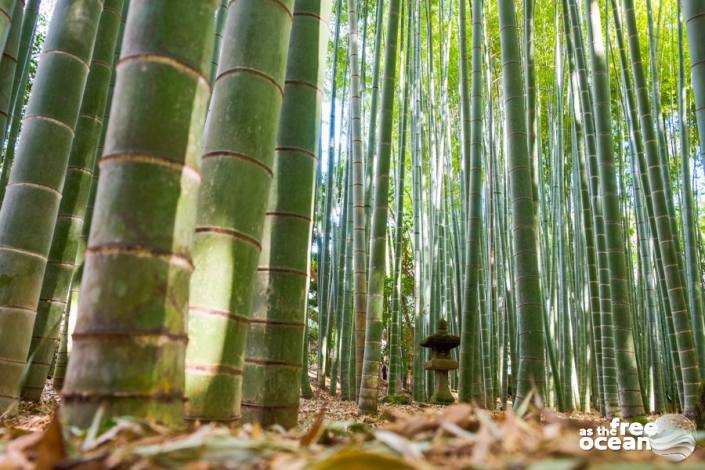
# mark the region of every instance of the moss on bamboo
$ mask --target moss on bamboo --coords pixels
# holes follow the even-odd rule
[[[86,254],[72,354],[63,391],[63,417],[74,426],[88,426],[99,408],[103,408],[105,418],[127,414],[175,424],[182,421],[188,288],[192,270],[191,253],[200,176],[199,172],[202,129],[210,92],[208,76],[212,58],[215,0],[132,0],[130,4],[103,156],[100,161],[100,174],[88,247]]]

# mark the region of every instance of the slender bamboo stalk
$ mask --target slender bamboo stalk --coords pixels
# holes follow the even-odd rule
[[[317,362],[317,384],[319,388],[325,388],[325,360],[328,351],[326,334],[327,330],[326,324],[327,320],[327,287],[328,273],[327,269],[329,236],[328,223],[330,216],[330,201],[329,196],[334,166],[336,143],[335,132],[338,83],[338,59],[340,51],[340,34],[342,10],[342,0],[337,0],[336,9],[336,25],[332,59],[333,64],[331,77],[332,87],[330,106],[328,137],[329,145],[327,156],[327,164],[328,170],[325,195],[322,199],[323,211],[322,215],[323,237],[322,245],[318,255],[318,278],[317,291],[319,336],[317,344],[318,351]],[[345,82],[343,88],[345,89]]]
[[[359,39],[357,21],[357,9],[356,0],[348,0],[349,38],[350,106],[352,146],[353,226],[353,257],[354,291],[355,335],[355,357],[356,397],[359,392],[361,382],[365,341],[367,293],[366,238],[366,220],[364,204],[365,198],[364,175],[364,166],[362,145],[359,52]]]
[[[535,388],[539,396],[543,396],[545,384],[544,333],[539,271],[538,267],[534,201],[531,186],[525,183],[531,180],[531,164],[528,146],[525,104],[523,98],[524,92],[516,15],[513,2],[509,0],[498,0],[502,64],[503,99],[505,114],[505,144],[508,161],[509,183],[511,202],[511,231],[513,238],[514,287],[516,291],[519,350],[516,397],[516,402],[519,403]]]
[[[407,9],[407,28],[403,91],[402,95],[401,128],[399,140],[398,169],[395,184],[395,200],[396,204],[395,215],[393,286],[391,309],[391,327],[389,332],[390,344],[389,377],[388,382],[387,393],[390,397],[400,392],[403,365],[402,356],[402,342],[401,305],[403,300],[402,291],[402,240],[404,229],[404,208],[407,136],[407,128],[410,93],[411,88],[408,81],[411,64],[411,24],[412,16]]]
[[[363,369],[358,404],[361,412],[367,414],[375,413],[377,409],[379,372],[381,362],[384,298],[384,284],[386,264],[387,222],[388,215],[389,179],[394,111],[398,37],[399,33],[401,0],[390,0],[390,8],[388,17],[383,84],[376,165],[373,185],[374,193],[370,247],[366,327]]]
[[[466,260],[462,315],[460,366],[459,397],[461,401],[479,400],[481,370],[478,363],[472,361],[477,354],[479,344],[478,337],[480,312],[478,294],[478,278],[480,263],[480,246],[482,187],[482,160],[483,156],[482,135],[482,34],[482,16],[483,2],[478,0],[472,4],[472,89],[468,90],[467,67],[467,58],[465,34],[465,6],[463,1],[459,6],[461,75],[461,90],[463,115],[462,126],[463,131],[465,182],[467,198],[467,215]]]

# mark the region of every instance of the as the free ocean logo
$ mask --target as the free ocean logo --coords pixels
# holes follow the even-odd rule
[[[595,428],[586,428],[580,429],[580,448],[587,451],[639,451],[650,450],[662,457],[673,462],[679,462],[684,460],[692,454],[695,448],[695,432],[696,428],[693,422],[684,416],[676,414],[666,414],[653,421],[645,424],[623,421],[619,418],[613,418],[608,426],[599,426]]]

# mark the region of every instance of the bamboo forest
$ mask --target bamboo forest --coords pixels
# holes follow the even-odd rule
[[[670,468],[705,468],[705,0],[0,0],[0,469],[470,469]]]

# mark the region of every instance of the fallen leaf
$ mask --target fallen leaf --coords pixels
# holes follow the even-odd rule
[[[338,452],[316,463],[309,467],[309,470],[358,470],[362,469],[367,470],[414,470],[422,468],[411,464],[397,457],[356,449]]]
[[[66,449],[58,412],[57,412],[48,427],[43,434],[37,446],[36,454],[37,456],[35,470],[50,470],[67,457]]]
[[[300,445],[305,448],[318,441],[324,430],[323,424],[324,424],[325,411],[322,410],[318,415],[315,420],[313,424],[307,432],[307,433],[302,436],[300,441]]]

